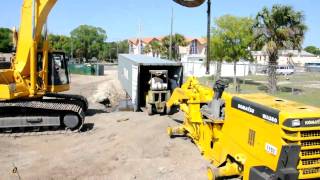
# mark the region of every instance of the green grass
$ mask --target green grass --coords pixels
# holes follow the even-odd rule
[[[298,94],[287,93],[285,92],[280,92],[274,95],[281,98],[290,100],[305,104],[314,106],[319,107],[320,107],[320,89],[310,88],[306,89],[304,89],[303,92],[302,92]]]
[[[311,85],[318,84],[318,87],[320,87],[320,73],[299,73],[292,75],[287,77],[283,76],[278,76],[279,90],[274,96],[281,98],[290,100],[309,105],[320,107],[320,88],[316,88]],[[251,75],[246,77],[245,78],[245,83],[244,85],[243,78],[239,78],[240,84],[241,93],[266,93],[267,75]],[[212,86],[215,78],[211,77],[202,77],[198,79],[203,84]],[[232,83],[232,78],[227,78],[230,84],[228,89],[225,91],[235,93],[235,89]]]

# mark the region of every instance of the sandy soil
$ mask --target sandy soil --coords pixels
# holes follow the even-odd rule
[[[181,119],[181,113],[170,117],[157,115],[149,117],[143,112],[136,113],[130,112],[115,112],[109,113],[105,111],[105,107],[95,102],[97,95],[109,97],[114,91],[117,97],[121,97],[123,92],[119,90],[119,83],[116,79],[116,70],[109,70],[104,77],[93,77],[76,75],[72,77],[72,89],[69,93],[78,93],[88,97],[92,114],[86,118],[86,123],[93,125],[93,130],[80,134],[22,137],[18,138],[0,137],[0,180],[13,179],[37,179],[149,179],[206,179],[206,167],[207,163],[201,156],[195,145],[186,138],[180,138],[170,139],[166,133],[166,127],[179,124],[172,119]],[[18,173],[12,173],[13,167],[17,167]],[[108,89],[103,93],[103,88]]]

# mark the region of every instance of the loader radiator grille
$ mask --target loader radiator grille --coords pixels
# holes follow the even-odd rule
[[[316,149],[318,150],[303,150],[301,151],[302,157],[309,156],[320,155],[320,149]]]
[[[305,169],[302,171],[304,175],[317,174],[319,174],[320,172],[320,168],[309,168]]]
[[[302,147],[317,146],[319,146],[320,144],[320,140],[316,140],[312,141],[302,141],[301,144]]]
[[[301,133],[301,137],[320,137],[320,131],[304,131],[302,132]]]
[[[302,179],[311,178],[315,178],[320,177],[320,150],[319,146],[320,144],[320,140],[315,140],[309,141],[311,140],[307,141],[300,141],[301,147],[300,158],[299,168],[300,174],[299,178]],[[305,131],[304,134],[307,134]],[[301,135],[302,137],[302,132]],[[309,133],[312,134],[314,133]],[[313,137],[315,136],[310,136]]]
[[[286,142],[299,144],[301,145],[300,158],[299,162],[297,166],[297,170],[299,171],[299,179],[314,179],[312,178],[320,179],[320,130],[315,130],[314,128],[310,127],[301,127],[299,128],[290,128],[292,129],[284,128],[283,130],[284,134],[283,138]]]
[[[320,158],[316,158],[318,159],[310,159],[302,160],[302,165],[313,165],[320,164]]]

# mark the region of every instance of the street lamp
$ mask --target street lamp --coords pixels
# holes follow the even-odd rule
[[[195,7],[199,6],[204,3],[205,0],[174,0],[175,2],[181,5],[188,7]]]
[[[207,0],[207,35],[207,50],[206,55],[207,53],[206,70],[206,74],[210,74],[210,63],[209,59],[210,55],[210,38],[211,14],[211,0]],[[205,2],[205,0],[172,0],[175,2],[183,6],[190,7],[195,7],[199,6]]]

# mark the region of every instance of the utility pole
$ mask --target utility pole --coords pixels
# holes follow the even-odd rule
[[[142,50],[141,45],[142,44],[141,39],[141,21],[139,21],[139,38],[138,36],[139,40],[138,47],[139,52],[137,52],[141,55],[142,54]]]
[[[70,50],[71,52],[70,51],[71,57],[72,60],[73,58],[73,38],[71,36],[70,40],[71,46]]]
[[[117,59],[118,61],[119,53],[119,41],[116,41],[117,49]]]
[[[210,31],[211,27],[211,0],[207,0],[208,7],[207,12],[207,53],[206,70],[206,74],[209,75],[210,73],[210,41],[211,29]]]
[[[173,7],[172,7],[171,22],[171,26],[170,39],[169,54],[169,60],[172,60],[172,44],[173,38],[172,40],[173,36],[173,18],[174,12],[173,11]]]

